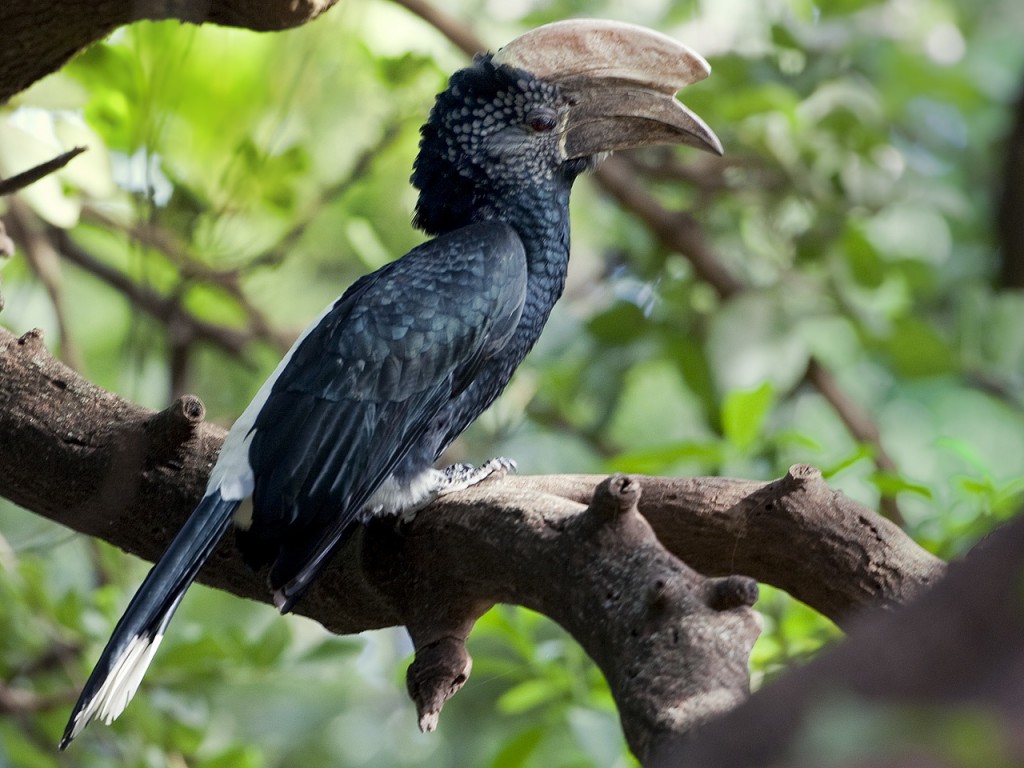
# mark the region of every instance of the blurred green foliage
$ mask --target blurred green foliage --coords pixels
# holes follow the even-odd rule
[[[456,446],[457,457],[516,456],[523,472],[636,472],[772,478],[797,461],[820,465],[833,485],[869,506],[895,495],[914,537],[941,556],[957,555],[1019,507],[1024,491],[1024,296],[992,288],[997,253],[991,229],[1010,110],[1024,74],[1024,6],[1016,0],[766,1],[647,2],[463,0],[445,5],[496,46],[526,27],[574,14],[620,18],[658,28],[696,47],[710,59],[715,73],[682,97],[719,132],[728,153],[721,163],[677,149],[636,158],[664,206],[692,211],[719,259],[752,289],[726,301],[695,277],[693,269],[584,179],[573,198],[574,250],[569,287],[540,343],[499,403]],[[465,61],[437,32],[393,4],[341,3],[314,24],[274,36],[167,23],[124,28],[0,110],[0,174],[9,175],[78,142],[90,152],[21,196],[37,216],[68,231],[93,256],[211,323],[244,331],[254,307],[284,336],[293,335],[355,278],[420,241],[408,223],[415,198],[407,182],[422,120],[449,73]],[[630,766],[607,687],[584,653],[552,623],[524,610],[498,608],[482,619],[469,644],[476,666],[467,687],[445,708],[439,733],[421,737],[401,683],[410,648],[399,631],[336,639],[310,623],[198,587],[184,604],[136,701],[112,731],[94,725],[66,756],[53,752],[72,698],[145,568],[136,561],[0,502],[0,673],[5,684],[31,697],[23,712],[0,716],[0,765],[252,767],[312,765]],[[167,329],[89,273],[67,263],[60,270],[66,338],[57,336],[58,305],[21,253],[3,265],[4,325],[17,330],[43,326],[53,348],[79,360],[88,379],[152,407],[166,405],[175,381],[205,399],[211,418],[229,424],[279,358],[281,347],[265,334],[236,357],[208,343],[192,344],[175,380]],[[813,612],[769,588],[761,601],[767,628],[752,658],[756,682],[811,654],[838,632]],[[803,379],[811,355],[832,370],[842,388],[874,418],[899,472],[878,472],[873,449],[851,438],[832,406]],[[946,733],[958,751],[987,733],[967,720]],[[213,273],[237,275],[241,292],[230,291]]]

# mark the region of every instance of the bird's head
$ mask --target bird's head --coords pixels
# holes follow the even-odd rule
[[[423,133],[411,183],[421,192],[414,223],[429,234],[440,234],[491,214],[487,208],[497,199],[535,189],[567,189],[579,173],[595,166],[601,157],[614,150],[658,144],[685,144],[721,155],[721,143],[708,126],[674,97],[678,89],[707,77],[711,68],[701,56],[670,37],[639,26],[600,20],[571,20],[545,25],[522,35],[496,53],[478,56],[472,66],[455,73],[437,99]]]

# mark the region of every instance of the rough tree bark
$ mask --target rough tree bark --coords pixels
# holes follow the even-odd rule
[[[785,478],[769,483],[713,478],[684,479],[565,476],[509,478],[485,484],[432,505],[405,527],[382,521],[358,532],[297,608],[339,634],[399,624],[408,628],[418,652],[408,679],[424,728],[434,727],[442,703],[464,684],[470,665],[464,642],[476,619],[496,601],[526,605],[555,619],[587,649],[609,680],[631,748],[643,759],[654,743],[704,722],[741,702],[747,687],[746,659],[760,625],[750,608],[758,592],[751,576],[781,586],[841,623],[868,605],[898,605],[940,577],[945,567],[889,522],[828,488],[814,468],[796,465]],[[17,336],[0,328],[0,495],[83,533],[100,537],[149,560],[156,558],[200,497],[224,431],[204,423],[202,402],[189,396],[156,414],[90,384],[47,353],[39,330]],[[253,599],[269,601],[262,578],[250,572],[226,542],[201,574],[203,582]]]
[[[945,768],[952,765],[993,766],[1024,766],[1024,516],[995,531],[961,562],[953,564],[945,580],[901,612],[861,617],[843,644],[764,689],[736,710],[708,725],[692,740],[673,735],[657,746],[651,765],[702,768],[757,766],[761,768],[816,768],[826,761],[821,748],[842,726],[848,733],[843,753],[832,751],[826,764],[844,768]]]
[[[135,21],[173,19],[198,24],[207,22],[259,31],[274,31],[302,25],[332,6],[337,0],[69,0],[56,4],[42,0],[12,1],[0,3],[0,104],[44,76],[57,70],[78,52],[90,44],[101,39],[118,27]]]

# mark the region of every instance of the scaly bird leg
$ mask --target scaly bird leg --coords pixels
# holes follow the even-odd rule
[[[518,471],[515,460],[505,457],[495,457],[477,467],[465,463],[453,464],[435,473],[435,483],[426,497],[416,504],[402,510],[400,516],[403,523],[411,522],[418,512],[440,497],[466,489],[490,477],[499,477]]]

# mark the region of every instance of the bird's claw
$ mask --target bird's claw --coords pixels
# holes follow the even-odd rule
[[[442,470],[442,480],[437,492],[438,496],[466,489],[492,476],[500,477],[517,471],[517,464],[513,459],[505,457],[497,457],[491,459],[478,467],[468,464],[453,464]]]
[[[500,478],[507,474],[517,472],[517,464],[513,459],[505,457],[495,457],[477,467],[467,463],[452,464],[441,470],[434,470],[437,480],[429,494],[418,503],[409,506],[400,511],[400,522],[404,524],[411,523],[418,512],[440,497],[466,489],[490,477]]]

